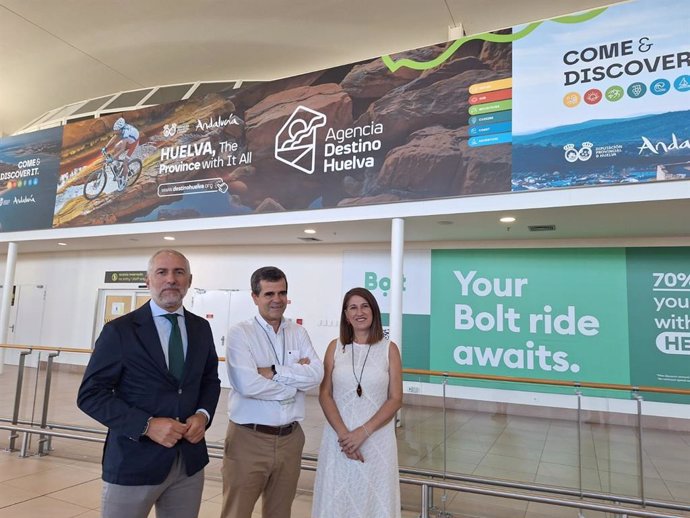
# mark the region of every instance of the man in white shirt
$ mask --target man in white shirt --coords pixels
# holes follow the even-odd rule
[[[289,518],[300,472],[304,435],[299,423],[305,417],[305,392],[320,385],[323,374],[323,365],[313,348],[307,332],[303,327],[282,318],[288,302],[286,275],[279,269],[271,266],[258,269],[251,277],[252,297],[260,313],[253,318],[233,326],[229,331],[226,352],[226,363],[232,390],[228,396],[229,422],[225,443],[223,469],[223,501],[222,518],[250,518],[257,500],[262,495],[262,518]]]

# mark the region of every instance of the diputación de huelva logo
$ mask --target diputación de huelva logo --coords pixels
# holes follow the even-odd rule
[[[592,154],[593,143],[589,142],[582,142],[581,146],[578,150],[575,144],[570,143],[563,146],[564,152],[564,156],[567,161],[571,163],[577,162],[578,160],[583,162],[587,161],[592,157],[593,153]]]

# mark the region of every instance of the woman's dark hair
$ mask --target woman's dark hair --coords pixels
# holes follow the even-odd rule
[[[340,341],[343,346],[354,342],[354,330],[351,324],[349,324],[345,316],[345,312],[350,299],[354,296],[359,296],[366,300],[372,311],[372,321],[367,342],[369,344],[373,344],[378,342],[384,338],[384,334],[381,319],[381,313],[377,301],[370,291],[361,287],[356,287],[348,291],[343,298],[342,309],[340,320]]]

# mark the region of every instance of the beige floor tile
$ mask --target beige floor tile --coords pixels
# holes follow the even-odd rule
[[[222,493],[208,500],[207,501],[212,503],[222,505],[223,501]]]
[[[468,433],[460,432],[449,436],[447,443],[451,448],[454,447],[485,453],[495,444],[495,437],[483,436],[477,433]]]
[[[662,479],[666,481],[679,482],[687,482],[690,478],[690,466],[684,466],[680,468],[658,466],[657,471]]]
[[[477,463],[466,462],[455,460],[448,460],[446,464],[446,473],[467,474],[472,474],[477,467]],[[413,468],[436,471],[440,473],[443,472],[443,463],[437,465],[437,462],[427,458],[424,458],[417,463]]]
[[[690,506],[690,480],[685,482],[665,481],[665,485],[671,494],[673,499],[678,502],[683,503]]]
[[[449,445],[446,449],[441,445],[433,449],[426,458],[431,460],[441,466],[443,462],[444,457],[448,460],[479,464],[485,456],[485,453]]]
[[[416,466],[440,472],[445,460],[448,471],[490,478],[576,488],[578,478],[578,428],[575,420],[538,418],[489,412],[447,410],[445,428],[441,408],[409,405],[403,411],[402,427],[397,430],[400,467]],[[0,517],[22,518],[26,516],[95,518],[100,501],[102,444],[55,438],[50,456],[19,459],[16,453],[0,453]],[[584,489],[635,494],[637,486],[637,434],[633,427],[585,421],[580,427]],[[690,434],[644,428],[645,495],[650,498],[688,503],[690,492]],[[460,493],[448,492],[446,506],[452,510],[454,518],[528,517],[533,518],[577,517],[577,510]],[[49,419],[57,423],[103,429],[101,425],[79,411],[74,402],[81,375],[58,373],[54,376]],[[219,516],[222,500],[221,461],[213,458],[206,471],[206,483],[200,517]],[[306,437],[305,453],[317,454],[324,420],[317,398],[307,397],[307,418],[303,424]],[[217,413],[206,438],[214,454],[220,454],[227,425],[227,390],[223,390]],[[309,518],[314,472],[303,470],[293,513],[294,518]],[[0,416],[10,416],[17,371],[10,366],[0,378]],[[40,409],[42,393],[32,398],[37,372],[29,370],[25,378],[21,414],[28,419]],[[403,484],[401,491],[405,518],[419,516],[420,488]],[[7,434],[0,433],[0,449],[8,444]],[[598,518],[604,515],[587,511],[584,516]],[[29,450],[36,450],[35,437]],[[254,516],[261,516],[259,503]],[[440,503],[440,492],[435,503]]]
[[[311,516],[312,500],[311,495],[302,495],[298,494],[295,498],[293,502],[292,509],[292,516],[295,518],[307,518]]]
[[[421,505],[421,487],[415,486],[408,484],[401,484],[401,502],[402,508],[410,511],[415,510],[420,511]]]
[[[210,500],[212,501],[216,501],[215,499],[219,497],[222,499],[222,480],[211,479],[207,474],[202,495],[202,501]]]
[[[543,448],[545,441],[545,436],[537,435],[530,431],[507,429],[497,437],[495,444],[515,444],[532,448]]]
[[[1,483],[0,484],[0,508],[8,506],[32,499],[41,496],[40,490],[33,489],[23,490]]]
[[[543,443],[541,447],[537,445],[533,447],[527,447],[515,444],[510,444],[509,442],[499,443],[497,442],[486,452],[491,455],[498,455],[521,459],[534,459],[538,461],[542,456]]]
[[[312,489],[313,490],[316,473],[315,471],[307,470],[302,470],[299,477],[298,482],[298,493],[303,492],[311,493]]]
[[[579,469],[575,467],[549,463],[541,462],[538,469],[535,481],[541,484],[577,489],[579,486]],[[600,476],[598,470],[583,467],[581,472],[583,489],[598,491],[602,490]]]
[[[501,455],[487,454],[479,464],[479,468],[485,467],[488,469],[493,469],[495,468],[507,471],[523,472],[534,476],[536,473],[539,466],[539,459],[537,458],[530,459],[511,457]]]
[[[22,489],[29,490],[33,488],[40,488],[46,494],[51,493],[78,485],[88,481],[99,480],[99,476],[89,471],[84,471],[68,467],[58,467],[6,481],[5,484]]]
[[[434,449],[434,446],[421,443],[403,442],[398,442],[398,459],[400,467],[413,467],[421,460],[431,454]]]
[[[6,507],[0,509],[0,518],[70,518],[82,515],[90,509],[52,498],[43,496],[24,502]]]
[[[597,458],[597,466],[600,471],[615,472],[625,474],[631,474],[638,475],[640,468],[639,461],[626,461],[613,459]],[[646,477],[659,479],[660,476],[655,467],[651,462],[644,462],[642,466],[644,470],[644,476]]]
[[[202,501],[200,508],[198,518],[218,518],[221,512],[222,504],[211,501]]]
[[[18,458],[15,453],[0,452],[0,482],[6,482],[10,480],[20,478],[26,476],[40,473],[54,468],[54,464],[50,463],[43,463],[40,458]]]
[[[205,480],[222,480],[222,460],[220,459],[211,458],[209,464],[205,468]]]
[[[576,453],[561,451],[555,452],[551,451],[549,452],[543,452],[541,456],[541,461],[556,464],[560,464],[575,467],[579,467],[579,458],[581,458],[583,468],[597,469],[597,458],[590,456],[584,456],[579,457]]]
[[[444,436],[449,443],[455,432],[454,430],[448,430],[445,436],[443,430],[436,427],[420,424],[408,429],[397,431],[397,437],[401,440],[417,442],[423,441],[434,444],[438,444],[444,441]]]
[[[671,471],[675,471],[686,474],[685,480],[690,479],[690,462],[681,457],[675,458],[669,458],[651,457],[650,460],[659,473],[666,470]]]
[[[633,475],[611,472],[600,471],[599,474],[603,492],[639,497],[640,491],[639,477]],[[644,481],[645,486],[644,490],[646,497],[654,499],[671,501],[673,498],[665,483],[657,478],[645,478]]]
[[[93,480],[61,490],[50,493],[50,497],[91,509],[97,509],[101,506],[102,480],[100,479]]]
[[[481,477],[492,479],[497,479],[505,481],[524,482],[535,482],[535,474],[522,471],[514,471],[483,465],[481,465],[476,468],[472,474]]]

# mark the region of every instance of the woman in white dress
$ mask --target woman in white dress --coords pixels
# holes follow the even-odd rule
[[[402,369],[400,353],[396,344],[384,338],[379,307],[372,293],[363,288],[353,288],[344,296],[340,326],[340,338],[329,343],[324,360],[324,377],[320,388],[319,401],[328,422],[324,427],[318,462],[314,491],[312,518],[400,518],[400,492],[394,417],[402,403]]]

